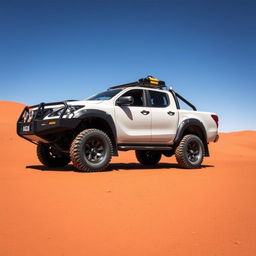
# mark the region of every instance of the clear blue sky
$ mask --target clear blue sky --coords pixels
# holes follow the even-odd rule
[[[133,81],[150,74],[164,80],[191,101],[201,110],[217,112],[220,118],[220,131],[256,130],[256,1],[231,1],[148,1],[143,0],[111,1],[50,1],[44,0],[24,1],[1,0],[0,8],[0,100],[8,100],[31,104],[69,99],[82,99],[90,95],[103,90],[109,86]]]

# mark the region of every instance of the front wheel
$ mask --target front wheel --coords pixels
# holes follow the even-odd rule
[[[102,171],[106,169],[111,159],[113,150],[111,141],[107,134],[100,130],[96,129],[86,129],[77,135],[77,136],[73,141],[71,145],[70,152],[70,156],[74,166],[80,171],[89,172]]]
[[[161,152],[156,151],[140,150],[136,150],[136,157],[139,162],[144,165],[156,165],[160,160],[162,155]]]
[[[204,157],[204,146],[201,140],[198,136],[190,134],[183,137],[183,138],[179,144],[175,151],[175,155],[179,166],[186,169],[193,169],[200,168],[202,162]]]

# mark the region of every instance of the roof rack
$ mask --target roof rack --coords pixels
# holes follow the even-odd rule
[[[147,76],[146,78],[142,78],[135,82],[129,83],[111,87],[107,90],[126,88],[131,87],[143,87],[161,89],[165,88],[170,92],[171,92],[174,98],[178,109],[180,109],[180,105],[178,99],[182,101],[189,106],[195,111],[197,111],[196,107],[191,103],[183,97],[178,93],[171,88],[167,87],[164,81],[161,81],[151,76]]]
[[[122,88],[133,87],[137,87],[135,86],[141,87],[145,87],[161,89],[166,88],[165,82],[163,81],[158,80],[158,79],[151,76],[147,76],[146,78],[142,78],[135,82],[124,84],[116,86],[110,87],[109,90]]]

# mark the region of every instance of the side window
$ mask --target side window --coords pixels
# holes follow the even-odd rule
[[[150,103],[152,107],[167,107],[169,104],[169,98],[167,94],[165,93],[154,91],[149,91],[150,99]]]
[[[144,103],[143,90],[137,89],[134,90],[131,90],[122,95],[123,96],[132,96],[134,100],[134,103],[129,106],[144,106]]]

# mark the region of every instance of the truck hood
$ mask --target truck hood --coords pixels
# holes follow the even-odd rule
[[[70,105],[82,105],[80,106],[85,105],[85,106],[92,105],[96,105],[101,103],[104,101],[89,100],[84,100],[82,101],[67,101],[67,104]]]

